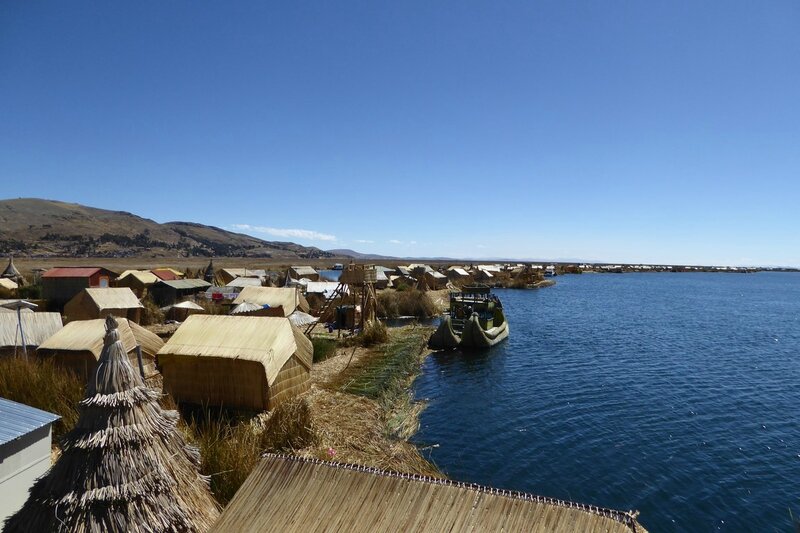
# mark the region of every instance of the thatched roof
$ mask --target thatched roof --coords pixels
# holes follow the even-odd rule
[[[238,491],[211,531],[265,531],[275,528],[286,533],[336,531],[361,532],[384,531],[496,531],[616,533],[645,532],[635,519],[634,514],[509,491],[413,475],[392,473],[370,468],[296,457],[267,454]]]
[[[249,286],[254,287],[258,287],[262,286],[262,282],[261,278],[253,277],[237,277],[231,281],[226,284],[226,286],[233,287],[247,287]]]
[[[17,279],[22,277],[21,273],[18,270],[15,266],[13,261],[13,257],[10,256],[9,259],[8,265],[0,276],[0,277],[5,278]]]
[[[18,283],[11,278],[0,277],[0,288],[4,289],[7,291],[16,291],[19,287]]]
[[[298,276],[302,277],[303,276],[314,276],[319,273],[312,267],[307,265],[301,265],[299,266],[290,266],[291,270]]]
[[[54,352],[77,351],[87,351],[93,353],[99,361],[104,344],[105,324],[105,319],[72,321],[39,345],[39,352],[45,355]],[[141,345],[143,352],[154,355],[160,350],[164,343],[158,336],[134,322],[123,319],[118,319],[118,334],[126,353],[130,352],[135,349],[136,345]]]
[[[108,310],[127,309],[143,308],[143,306],[137,297],[129,287],[123,287],[113,288],[109,287],[107,288],[87,288],[73,298],[76,300],[84,300],[80,304],[86,303],[90,304],[100,312]]]
[[[38,346],[63,328],[61,314],[52,312],[27,312],[20,315],[25,341],[28,346]],[[6,347],[21,346],[22,341],[18,333],[19,318],[15,312],[0,313],[0,348]]]
[[[237,305],[246,302],[256,304],[262,306],[267,305],[271,307],[276,307],[281,306],[284,312],[284,316],[288,316],[296,310],[294,309],[299,309],[304,312],[308,312],[310,307],[304,296],[294,288],[278,287],[244,287],[232,303]]]
[[[188,446],[177,427],[178,415],[175,411],[163,411],[159,404],[161,393],[145,386],[137,371],[130,364],[113,317],[108,317],[103,351],[95,374],[88,384],[85,399],[80,403],[81,415],[74,429],[63,438],[61,456],[46,475],[36,481],[23,508],[6,521],[4,532],[41,531],[88,533],[101,532],[205,531],[213,524],[219,511],[208,489],[208,481],[198,473],[199,452]]]
[[[278,373],[291,356],[296,355],[302,364],[310,370],[313,357],[313,348],[310,341],[285,318],[279,317],[262,317],[203,315],[192,315],[182,324],[158,353],[160,363],[165,365],[171,356],[195,356],[201,358],[227,358],[258,362],[264,367],[269,385],[274,383]]]
[[[154,284],[160,280],[156,275],[149,271],[145,270],[126,270],[117,278],[117,282],[123,281],[127,278],[130,277],[134,278],[144,285],[150,285]]]

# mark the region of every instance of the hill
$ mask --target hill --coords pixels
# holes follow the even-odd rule
[[[327,250],[327,252],[335,256],[340,257],[348,257],[359,260],[377,260],[394,259],[393,257],[374,254],[370,254],[362,253],[349,249],[335,249],[331,250]]]
[[[228,257],[292,258],[314,259],[335,256],[330,252],[289,242],[272,242],[206,225],[188,222],[170,222],[162,224],[127,212],[105,210],[76,204],[39,199],[0,200],[0,253],[36,257],[173,257],[209,256]]]

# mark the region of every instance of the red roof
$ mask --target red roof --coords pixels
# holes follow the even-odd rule
[[[102,269],[99,267],[55,267],[42,274],[42,277],[49,278],[79,278],[90,277]]]
[[[155,269],[150,271],[162,280],[167,281],[172,281],[182,279],[174,273],[168,269]]]

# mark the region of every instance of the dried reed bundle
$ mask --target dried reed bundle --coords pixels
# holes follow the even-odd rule
[[[208,488],[208,481],[198,473],[199,455],[196,449],[189,446],[176,428],[178,414],[174,411],[163,411],[158,403],[161,393],[146,386],[139,374],[132,366],[121,342],[116,320],[110,316],[106,319],[104,346],[95,372],[87,386],[85,399],[80,402],[81,414],[75,428],[63,438],[61,456],[48,473],[35,483],[23,508],[6,521],[4,532],[28,531],[89,532],[183,532],[206,531],[216,519],[220,511]]]

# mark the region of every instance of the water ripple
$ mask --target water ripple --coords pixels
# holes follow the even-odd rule
[[[441,445],[430,450],[431,459],[453,478],[626,509],[639,508],[642,521],[651,531],[769,531],[790,529],[788,508],[800,515],[800,366],[800,275],[633,274],[559,277],[557,286],[539,291],[499,291],[512,326],[510,341],[485,354],[436,354],[428,360],[415,388],[418,396],[429,399],[417,438],[420,443]]]

